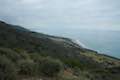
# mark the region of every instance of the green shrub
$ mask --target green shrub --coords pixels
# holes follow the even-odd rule
[[[31,53],[33,54],[29,54],[30,59],[31,59],[35,62],[37,62],[43,58],[43,57],[39,55],[41,54],[35,53]]]
[[[71,58],[65,58],[61,60],[65,63],[63,64],[65,64],[70,67],[72,68],[76,68],[77,67],[81,69],[81,71],[84,67],[84,66],[80,61],[79,59]]]
[[[61,72],[63,69],[63,65],[59,60],[55,60],[49,57],[42,59],[39,61],[39,70],[41,74],[42,72],[42,75],[51,77],[56,76],[61,73]]]
[[[19,63],[19,68],[20,68],[18,72],[19,74],[23,75],[27,75],[31,76],[32,74],[32,76],[35,75],[36,75],[37,68],[36,64],[32,61],[28,60],[24,60]]]
[[[12,62],[4,56],[0,56],[0,80],[16,80],[16,68]]]
[[[63,69],[63,65],[61,61],[54,59],[53,59],[49,57],[43,57],[36,53],[32,54],[30,54],[31,59],[35,62],[33,63],[36,63],[37,69],[37,74],[40,75],[48,76],[52,77],[53,76],[57,76]]]
[[[19,54],[12,50],[7,48],[0,48],[0,54],[1,56],[5,56],[12,61],[12,62],[17,63],[17,61],[21,59],[21,56]]]

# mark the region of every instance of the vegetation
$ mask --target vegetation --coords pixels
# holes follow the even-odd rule
[[[21,61],[19,65],[19,69],[18,73],[21,75],[25,75],[32,76],[36,75],[37,67],[36,68],[37,65],[32,61],[24,60],[22,61]]]
[[[0,80],[16,80],[16,68],[13,63],[14,62],[12,62],[4,56],[0,56]]]
[[[55,76],[59,75],[63,70],[63,66],[62,62],[58,61],[60,60],[55,60],[51,58],[48,57],[44,59],[41,61],[41,65],[39,62],[40,66],[39,64],[40,68],[40,70],[43,75],[46,76],[52,77]]]
[[[17,76],[21,75],[22,77],[22,75],[31,76],[41,76],[54,77],[60,75],[63,71],[64,67],[62,62],[59,60],[54,59],[49,57],[43,57],[35,53],[30,54],[26,53],[18,53],[14,51],[13,51],[10,49],[5,48],[1,48],[0,51],[0,80],[14,80],[18,77]],[[15,57],[18,56],[20,57]]]

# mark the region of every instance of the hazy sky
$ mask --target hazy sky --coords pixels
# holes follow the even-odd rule
[[[10,23],[21,25],[28,28],[64,28],[79,29],[84,28],[89,29],[93,29],[116,30],[120,30],[120,0],[0,0],[0,19],[6,21]]]

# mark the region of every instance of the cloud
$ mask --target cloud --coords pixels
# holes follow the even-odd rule
[[[79,29],[80,28],[99,29],[120,29],[118,26],[120,26],[120,1],[118,0],[79,0],[0,0],[0,19],[4,20],[11,23],[20,25],[25,26],[28,28],[32,28],[34,27],[39,28],[44,27],[49,28],[47,27],[53,28],[57,27],[70,28],[75,28]]]

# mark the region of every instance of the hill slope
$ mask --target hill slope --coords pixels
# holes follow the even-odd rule
[[[115,58],[100,54],[99,54],[95,51],[83,48],[83,47],[73,42],[72,41],[71,39],[60,37],[52,36],[44,34],[31,31],[22,27],[13,25],[0,21],[0,52],[1,54],[8,53],[10,50],[12,55],[14,53],[20,55],[20,53],[24,53],[24,55],[31,55],[38,54],[36,55],[45,57],[49,56],[55,59],[58,59],[64,63],[64,67],[65,69],[69,69],[71,70],[73,75],[78,73],[80,74],[74,76],[80,77],[79,76],[83,75],[83,78],[87,73],[88,80],[92,79],[95,80],[116,80],[120,79],[120,77],[118,76],[116,76],[120,74],[120,60]],[[77,73],[75,70],[77,67]],[[80,71],[81,73],[81,74],[79,73]],[[72,79],[67,79],[70,80]],[[80,79],[79,77],[78,79]],[[84,78],[83,80],[85,80]],[[81,70],[78,70],[79,69]]]

